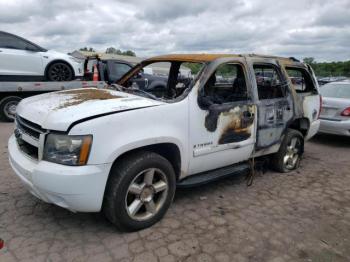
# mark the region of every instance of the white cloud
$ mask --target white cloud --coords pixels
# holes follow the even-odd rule
[[[147,0],[141,1],[131,0],[127,2],[115,0],[100,1],[80,0],[36,0],[16,1],[0,0],[0,29],[25,37],[45,47],[67,52],[81,47],[88,46],[103,51],[108,47],[113,46],[117,48],[134,50],[140,57],[166,53],[185,52],[224,52],[245,53],[250,52],[299,57],[313,56],[318,60],[350,60],[350,51],[348,47],[350,40],[350,2],[346,0],[336,0],[329,2],[318,0],[299,0],[289,1],[267,0],[263,1],[253,0],[223,0],[219,1],[205,0],[199,1],[177,0]]]

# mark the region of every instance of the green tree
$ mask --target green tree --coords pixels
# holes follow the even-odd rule
[[[105,53],[108,54],[116,54],[121,55],[122,53],[123,52],[119,49],[117,49],[113,47],[110,47],[106,49]]]
[[[84,51],[95,52],[94,48],[90,47],[84,47],[79,49],[80,51]]]
[[[119,50],[121,49],[117,49],[113,47],[110,47],[106,49],[105,53],[108,54],[115,54],[119,55],[132,56],[136,56],[135,52],[134,52],[130,50],[124,51]]]
[[[307,63],[311,65],[316,75],[317,76],[321,77],[340,76],[350,77],[350,61],[327,62],[317,62],[311,57],[307,57],[303,59],[303,62]]]
[[[136,54],[136,53],[130,50],[126,50],[128,51],[122,52],[123,55],[130,56],[134,56],[135,58]]]
[[[312,65],[314,62],[315,64],[315,59],[312,57],[305,57],[304,59],[303,57],[303,62],[307,64]]]

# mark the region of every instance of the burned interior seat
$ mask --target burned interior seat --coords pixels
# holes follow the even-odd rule
[[[201,102],[203,106],[208,107],[214,104],[221,104],[223,103],[223,99],[217,94],[216,85],[215,87],[216,79],[216,73],[214,72],[210,77],[206,83],[203,88],[204,94],[201,98]]]
[[[239,101],[246,100],[247,98],[247,90],[246,83],[244,77],[237,77],[234,81],[232,87],[233,93],[231,94],[229,99],[232,101]]]

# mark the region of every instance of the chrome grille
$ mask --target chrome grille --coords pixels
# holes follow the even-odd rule
[[[17,138],[17,143],[22,152],[34,159],[38,160],[38,147],[36,147],[28,143],[24,140],[21,138]]]
[[[46,131],[46,130],[41,128],[40,126],[25,119],[21,117],[17,116],[16,117],[17,128],[19,128],[22,132],[26,133],[31,136],[37,139],[39,139],[41,133],[45,133]]]
[[[40,125],[38,125],[23,118],[17,115],[16,118],[16,124],[15,135],[17,142],[18,145],[22,152],[24,153],[32,158],[37,160],[39,157],[39,143],[40,135],[45,133],[46,131],[47,130],[41,128]]]

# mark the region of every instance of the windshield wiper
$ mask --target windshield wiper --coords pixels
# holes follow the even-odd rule
[[[110,86],[113,86],[116,90],[124,92],[133,92],[135,91],[145,95],[150,98],[156,100],[160,100],[160,99],[152,94],[149,93],[141,89],[137,88],[130,88],[132,87],[127,88],[123,86],[114,84]]]
[[[134,91],[138,92],[145,95],[150,98],[156,100],[158,100],[158,96],[157,98],[156,96],[145,91],[141,89],[135,88],[127,88],[127,89],[125,88],[124,90],[129,90],[133,92]]]

